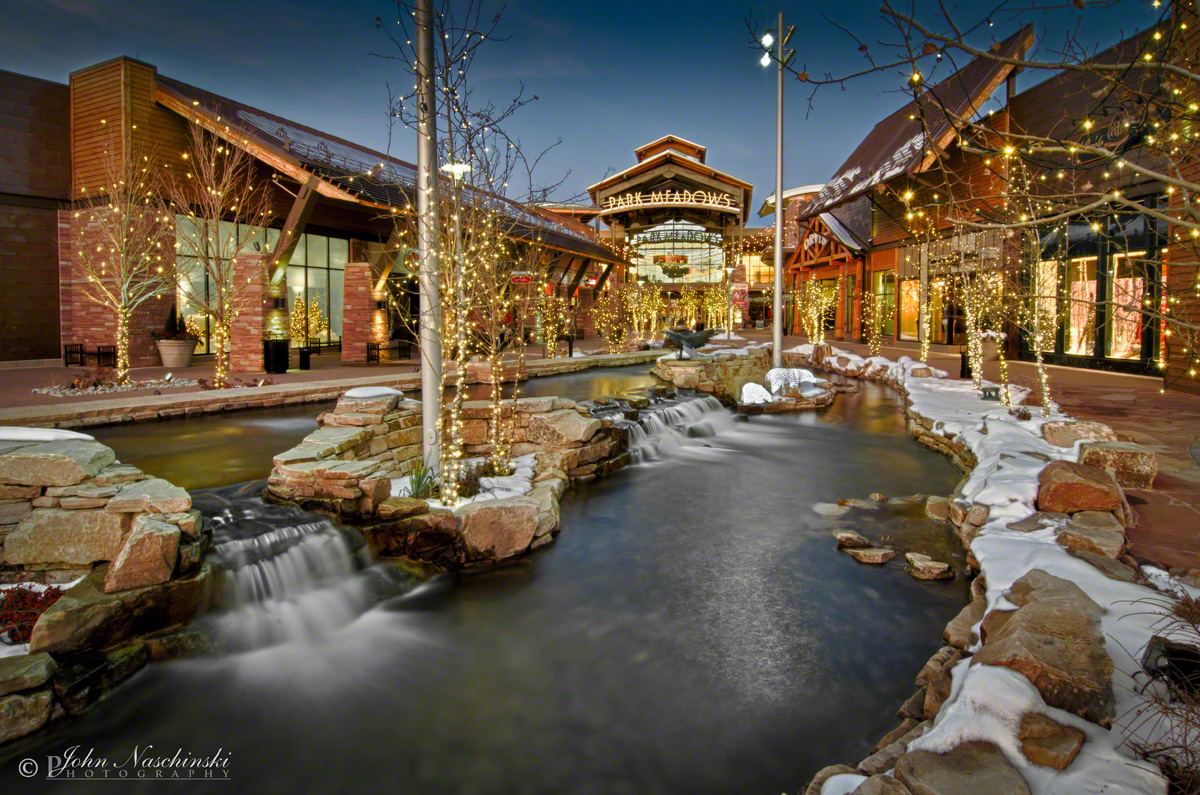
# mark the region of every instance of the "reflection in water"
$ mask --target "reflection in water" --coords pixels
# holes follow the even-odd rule
[[[341,626],[241,654],[150,666],[102,706],[20,751],[39,758],[76,744],[121,758],[138,742],[199,752],[232,750],[234,779],[263,791],[462,793],[793,792],[828,761],[863,758],[876,738],[895,725],[894,710],[912,692],[911,675],[938,648],[941,628],[965,602],[966,582],[931,583],[914,580],[900,566],[866,567],[835,551],[829,530],[847,525],[902,552],[919,549],[962,566],[962,555],[945,530],[923,519],[918,502],[896,501],[831,520],[818,517],[809,505],[879,491],[892,495],[950,492],[957,475],[945,460],[908,440],[896,399],[871,383],[822,414],[753,417],[747,424],[713,413],[707,433],[683,437],[660,457],[570,491],[562,503],[563,531],[555,544],[511,566],[471,576],[439,579],[412,590],[399,580],[392,598],[340,619]],[[238,519],[218,538],[228,544],[252,531]],[[0,766],[5,781],[20,787],[12,759]],[[315,521],[314,517],[289,515],[281,525]],[[253,519],[278,526],[269,508]],[[73,781],[69,793],[90,789]]]

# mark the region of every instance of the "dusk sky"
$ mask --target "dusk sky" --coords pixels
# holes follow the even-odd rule
[[[550,184],[570,172],[557,200],[577,199],[589,184],[634,163],[632,148],[670,133],[707,145],[709,165],[753,183],[755,210],[774,188],[774,71],[758,65],[759,53],[750,50],[746,19],[769,25],[777,9],[731,1],[655,2],[651,0],[565,3],[516,0],[507,4],[499,31],[510,40],[493,44],[475,65],[475,92],[502,101],[512,96],[521,81],[539,98],[508,125],[529,152],[563,141],[543,162],[539,181]],[[153,64],[165,74],[382,151],[389,146],[386,121],[387,83],[403,87],[410,79],[396,62],[373,57],[371,51],[389,52],[390,44],[375,26],[375,16],[395,20],[395,6],[385,0],[353,0],[337,3],[275,0],[194,2],[54,0],[9,0],[6,24],[0,27],[0,68],[65,83],[73,70],[125,53]],[[896,71],[821,90],[809,113],[809,87],[790,79],[786,85],[785,188],[827,180],[873,124],[905,102],[902,77]],[[856,42],[823,18],[823,14],[857,32],[882,59],[881,39],[894,41],[897,34],[880,20],[877,2],[786,3],[784,20],[799,27],[791,45],[797,50],[796,62],[813,74],[854,72],[866,64]],[[1106,46],[1153,23],[1159,14],[1147,2],[1125,2],[1112,9],[1085,13],[1080,41]],[[1046,48],[1062,43],[1068,11],[1046,13],[1036,33]],[[995,27],[981,29],[972,39],[980,45],[1009,35],[1016,27],[1003,13],[994,13]],[[392,155],[415,161],[415,135],[401,130],[389,147]],[[969,11],[961,19],[977,23],[981,12]],[[1021,87],[1036,81],[1024,74]]]

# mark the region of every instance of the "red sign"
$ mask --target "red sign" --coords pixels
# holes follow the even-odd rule
[[[586,286],[591,287],[595,287],[598,282],[598,276],[590,276],[585,279]]]
[[[529,284],[532,280],[532,276],[527,274],[514,274],[511,278],[511,282],[515,284]]]

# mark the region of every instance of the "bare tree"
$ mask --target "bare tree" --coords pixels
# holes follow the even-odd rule
[[[141,306],[171,293],[176,283],[172,269],[171,225],[158,204],[159,164],[153,152],[148,150],[116,151],[114,135],[103,142],[101,157],[101,184],[92,189],[83,186],[81,193],[88,206],[73,213],[73,241],[63,245],[72,265],[85,280],[80,291],[84,299],[109,311],[116,317],[116,371],[118,384],[126,384],[130,378],[129,327],[132,316]]]
[[[263,239],[272,215],[270,191],[258,182],[255,160],[246,150],[225,140],[232,133],[228,127],[210,132],[197,118],[189,123],[189,150],[165,171],[162,212],[170,217],[174,225],[176,262],[180,288],[187,310],[206,317],[216,358],[214,387],[227,387],[228,345],[238,312],[251,309],[248,302],[255,295],[250,288],[267,274],[267,265],[258,261],[253,244]]]

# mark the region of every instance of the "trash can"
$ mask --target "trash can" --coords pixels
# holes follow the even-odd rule
[[[299,370],[311,370],[311,348],[305,347],[298,348]]]
[[[269,374],[282,374],[287,372],[289,364],[290,350],[290,341],[286,339],[265,339],[263,343],[263,363],[265,372]]]
[[[967,352],[964,351],[960,353],[960,378],[964,379],[972,377],[972,369]]]

